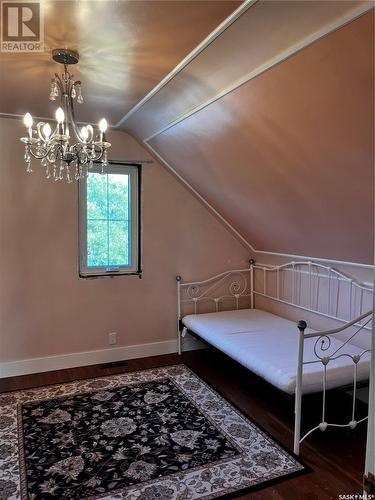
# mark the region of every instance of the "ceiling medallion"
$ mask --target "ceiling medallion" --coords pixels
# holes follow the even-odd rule
[[[107,121],[103,118],[99,123],[99,130],[96,134],[91,124],[79,128],[76,124],[74,110],[74,100],[79,104],[83,103],[81,81],[75,81],[73,74],[68,71],[68,66],[78,63],[79,55],[76,51],[64,49],[56,49],[52,51],[52,59],[64,66],[64,71],[61,77],[56,73],[52,80],[49,99],[54,102],[59,96],[61,105],[56,111],[55,116],[57,122],[54,131],[48,122],[38,122],[33,130],[33,119],[30,113],[26,113],[23,120],[28,132],[27,136],[20,139],[25,145],[25,153],[24,157],[27,172],[32,172],[31,164],[32,157],[40,161],[45,170],[46,178],[52,178],[56,181],[65,179],[70,184],[73,179],[78,180],[88,175],[89,169],[93,167],[93,161],[101,161],[102,173],[108,165],[107,150],[111,145],[106,139]]]

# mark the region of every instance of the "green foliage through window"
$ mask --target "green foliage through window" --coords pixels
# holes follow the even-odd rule
[[[131,202],[130,175],[124,174],[111,174],[89,173],[87,181],[87,267],[127,266],[131,265],[131,243],[130,239]]]

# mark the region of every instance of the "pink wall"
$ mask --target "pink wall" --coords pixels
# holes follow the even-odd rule
[[[130,276],[87,280],[78,278],[77,265],[77,186],[44,180],[39,170],[28,176],[24,170],[22,145],[17,141],[24,129],[17,120],[0,119],[1,160],[0,179],[0,361],[8,361],[108,348],[107,334],[115,330],[119,336],[118,347],[175,339],[175,275],[180,274],[186,279],[204,278],[228,268],[247,265],[248,252],[176,179],[157,163],[145,166],[143,172],[144,220],[144,279]],[[146,159],[147,153],[132,139],[123,132],[111,132],[111,159]]]
[[[374,31],[372,11],[318,41],[151,139],[149,144],[258,250],[373,264],[373,143]]]

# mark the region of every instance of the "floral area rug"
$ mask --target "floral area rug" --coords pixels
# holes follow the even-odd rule
[[[256,488],[305,472],[306,468],[298,459],[285,450],[184,365],[168,367],[39,388],[0,395],[0,499],[7,499],[128,499],[206,499],[229,495],[250,488]]]

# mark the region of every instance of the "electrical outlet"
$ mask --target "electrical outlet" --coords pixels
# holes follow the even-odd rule
[[[108,334],[108,341],[109,345],[112,345],[117,344],[117,334],[116,332],[112,332]]]

